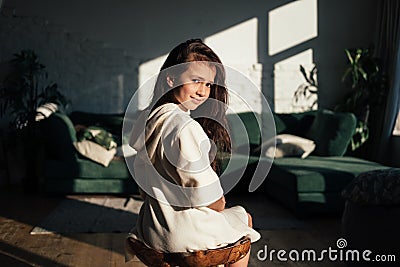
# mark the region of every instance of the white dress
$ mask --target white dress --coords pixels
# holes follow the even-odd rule
[[[184,112],[175,104],[169,103],[159,107],[149,114],[141,115],[131,135],[131,144],[138,152],[134,165],[135,177],[140,187],[146,191],[144,202],[141,208],[136,225],[129,235],[143,242],[150,247],[165,252],[182,252],[211,249],[225,246],[235,242],[244,236],[250,236],[252,243],[260,239],[260,234],[247,225],[248,218],[245,210],[242,206],[237,206],[218,212],[206,207],[223,196],[223,191],[217,175],[211,167],[208,153],[211,146],[208,137],[198,122],[191,118],[189,112]],[[128,260],[130,255],[126,255]]]

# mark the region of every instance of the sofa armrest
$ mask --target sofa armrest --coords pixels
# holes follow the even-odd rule
[[[77,159],[77,155],[73,142],[77,141],[76,136],[76,132],[73,124],[67,115],[57,112],[52,114],[49,118],[45,119],[40,122],[40,131],[44,141],[45,148],[46,154],[46,158],[51,159],[63,160],[67,160],[72,161]]]

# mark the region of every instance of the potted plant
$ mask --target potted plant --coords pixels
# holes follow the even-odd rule
[[[24,50],[17,54],[14,54],[14,58],[10,62],[10,69],[8,74],[0,86],[0,116],[4,116],[8,111],[12,117],[11,126],[16,129],[21,129],[34,123],[38,107],[43,104],[48,103],[55,103],[61,108],[65,108],[69,103],[65,96],[59,92],[58,87],[56,83],[49,84],[45,84],[47,79],[47,73],[44,65],[40,63],[37,56],[33,50]]]
[[[372,46],[368,48],[345,49],[345,53],[348,59],[348,63],[342,78],[342,82],[346,84],[350,89],[350,91],[339,104],[336,105],[335,110],[340,111],[345,111],[354,113],[358,119],[356,131],[352,140],[352,150],[355,150],[368,140],[369,136],[371,119],[370,118],[371,109],[377,109],[382,103],[386,93],[386,78],[382,70],[380,60],[374,56],[374,50]]]
[[[14,55],[14,59],[10,60],[8,73],[0,84],[0,116],[4,117],[6,114],[9,119],[10,123],[8,138],[10,142],[9,146],[16,145],[21,142],[24,147],[24,156],[25,166],[30,177],[26,182],[30,185],[36,182],[34,165],[38,145],[37,125],[36,121],[38,108],[47,103],[53,103],[51,107],[65,108],[69,103],[65,96],[59,91],[56,83],[47,83],[47,73],[44,65],[40,63],[38,58],[35,52],[31,50],[24,50]]]
[[[300,102],[302,111],[308,110],[312,110],[317,109],[318,104],[318,100],[317,93],[318,95],[317,69],[315,64],[308,74],[305,69],[301,64],[300,67],[300,71],[306,81],[298,87],[294,93],[293,98],[293,106],[298,106]]]

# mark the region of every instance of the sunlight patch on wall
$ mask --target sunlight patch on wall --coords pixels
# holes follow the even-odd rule
[[[262,111],[262,94],[260,85],[262,77],[262,64],[253,64],[252,67],[248,67],[245,71],[241,71],[236,68],[231,68],[227,67],[226,70],[227,86],[229,93],[229,109],[226,113],[234,113],[252,111],[259,113],[263,112]]]
[[[252,18],[209,36],[203,39],[205,43],[213,49],[220,58],[223,64],[230,67],[248,77],[250,81],[254,83],[256,87],[261,88],[262,72],[262,65],[258,63],[258,18]],[[238,111],[247,111],[251,108],[257,112],[261,112],[262,108],[260,95],[262,90],[250,93],[246,90],[248,86],[241,83],[242,79],[234,79],[229,79],[232,84],[227,83],[228,88],[234,89],[237,95],[244,99],[250,105],[244,105],[240,99],[231,94],[231,107]],[[138,76],[139,85],[143,85],[147,80],[158,72],[168,54],[163,55],[140,64]],[[135,101],[138,103],[138,110],[142,110],[147,107],[151,99],[152,94],[152,90],[140,90]],[[231,71],[228,73],[236,73]]]
[[[158,73],[161,67],[166,59],[168,55],[169,54],[164,54],[164,55],[140,64],[138,76],[139,88],[144,85],[146,81]],[[152,90],[139,90],[139,93],[135,95],[137,99],[133,99],[138,103],[138,110],[142,110],[146,108],[150,103],[152,96]]]
[[[213,35],[206,37],[204,41],[208,45],[215,51],[220,58],[223,64],[228,66],[248,77],[250,81],[254,83],[257,88],[261,88],[262,72],[262,65],[258,63],[258,18],[252,18],[228,28]],[[230,107],[237,112],[253,110],[259,112],[262,110],[260,93],[261,95],[261,90],[249,93],[245,80],[239,77],[234,77],[238,73],[232,70],[227,72],[228,78],[227,87],[236,92],[230,94]]]
[[[257,36],[258,28],[258,18],[253,18],[228,28],[213,35],[206,37],[204,41],[208,45],[217,53],[223,63],[229,65],[237,65],[239,60],[240,63],[249,65],[257,62],[258,60],[257,46],[258,42]]]
[[[268,54],[271,56],[311,39],[317,37],[318,33],[317,10],[317,0],[298,0],[270,11],[268,15]]]
[[[317,100],[317,94],[307,100],[301,98],[299,102],[294,102],[294,96],[295,92],[301,85],[305,83],[305,80],[300,71],[300,64],[304,67],[307,74],[313,67],[313,52],[312,48],[307,50],[279,62],[274,65],[274,80],[275,84],[274,93],[274,102],[275,112],[280,113],[284,113],[299,112],[309,110],[312,103]],[[317,108],[315,105],[313,109]]]

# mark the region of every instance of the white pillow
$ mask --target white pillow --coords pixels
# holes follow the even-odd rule
[[[119,146],[115,149],[117,149],[115,156],[120,157],[128,157],[133,156],[137,154],[137,151],[134,149],[128,144],[124,144],[121,146]]]
[[[50,103],[48,102],[38,107],[36,111],[35,121],[40,121],[43,119],[47,118],[52,114],[57,111],[58,111],[58,105],[54,103]]]
[[[287,134],[280,134],[264,142],[261,146],[261,155],[272,158],[288,157],[288,156],[305,158],[315,149],[315,145],[314,141],[308,139],[293,135]]]
[[[78,152],[82,155],[96,162],[101,164],[107,168],[109,164],[113,158],[116,153],[116,148],[111,148],[113,149],[108,150],[104,147],[94,142],[87,140],[81,140],[83,141],[75,142],[73,143]]]

